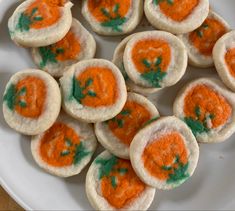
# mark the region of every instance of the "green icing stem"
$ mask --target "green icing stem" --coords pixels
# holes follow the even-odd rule
[[[87,151],[86,150],[86,149],[83,143],[81,141],[80,144],[77,146],[76,147],[75,151],[74,160],[73,164],[76,165],[80,163],[82,159],[83,159],[89,155],[91,153]]]
[[[198,119],[195,119],[191,117],[185,117],[184,119],[185,123],[189,126],[195,136],[199,135],[197,134],[206,133],[210,131],[210,130],[207,126],[207,118],[210,118],[211,120],[215,118],[215,116],[214,114],[210,114],[207,116],[205,116],[202,122],[199,120],[201,116],[201,110],[199,106],[196,106],[194,111],[197,118]]]
[[[84,94],[84,90],[88,88],[93,82],[93,80],[92,78],[88,78],[85,83],[85,86],[81,86],[81,82],[77,80],[75,76],[73,76],[72,88],[71,95],[69,98],[69,100],[74,99],[80,104],[82,104],[82,98],[83,100],[86,96],[95,97],[98,95],[94,92],[95,91],[89,90],[85,93]]]
[[[28,14],[24,12],[21,13],[19,18],[18,23],[16,26],[16,29],[21,31],[21,32],[25,31],[29,31],[30,29],[30,27],[34,22],[41,21],[44,19],[40,16],[34,16],[38,10],[38,8],[33,8],[31,12],[31,14]]]
[[[190,163],[182,164],[184,163],[180,162],[180,158],[177,154],[174,164],[178,167],[167,166],[163,166],[162,169],[166,171],[172,171],[173,169],[173,173],[169,174],[169,177],[166,182],[169,184],[176,183],[180,183],[185,180],[189,177],[189,174],[187,172],[189,164]]]
[[[4,96],[3,100],[6,101],[8,108],[13,111],[14,109],[15,104],[16,100],[16,93],[17,91],[15,85],[11,84],[8,88],[5,95]]]
[[[117,165],[118,161],[118,158],[114,156],[112,156],[108,159],[104,159],[100,158],[99,160],[99,158],[95,160],[95,163],[100,165],[99,172],[99,179],[101,179],[106,176],[108,176],[109,177],[111,173],[114,169],[114,166]]]
[[[6,91],[6,92],[3,98],[3,101],[5,101],[9,109],[12,111],[14,110],[15,105],[18,105],[22,107],[23,108],[27,107],[27,106],[26,102],[22,101],[17,101],[17,99],[18,97],[23,95],[26,94],[26,87],[22,87],[19,91],[17,91],[16,86],[14,84],[10,84]]]
[[[162,57],[158,57],[156,61],[152,63],[147,60],[148,59],[143,59],[142,63],[145,65],[146,69],[146,71],[145,72],[141,74],[141,77],[147,81],[150,85],[157,88],[161,88],[160,82],[166,77],[167,73],[162,71],[160,65],[162,62]]]
[[[115,17],[112,17],[110,13],[104,8],[101,8],[101,12],[104,13],[102,14],[108,18],[108,20],[101,23],[101,26],[110,28],[114,31],[118,32],[122,32],[122,29],[120,27],[128,20],[124,17],[121,17],[119,13],[119,10],[120,6],[121,5],[117,4],[114,6],[114,10],[113,10],[115,14]]]

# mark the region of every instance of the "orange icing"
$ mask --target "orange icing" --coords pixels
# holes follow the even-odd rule
[[[175,164],[175,160],[177,156],[178,156],[181,163],[186,164],[188,161],[187,155],[187,151],[182,137],[178,132],[170,132],[172,133],[165,134],[156,139],[152,142],[147,145],[142,155],[142,160],[147,171],[153,176],[161,180],[167,180],[169,177],[169,175],[174,173],[173,170],[174,169],[168,170],[163,169],[164,165],[165,167],[170,166],[174,168],[178,168],[177,164]]]
[[[138,41],[135,45],[134,45],[131,53],[132,55],[132,61],[133,61],[136,68],[140,73],[145,73],[146,71],[147,73],[150,68],[146,68],[146,67],[142,61],[146,60],[151,64],[151,68],[155,69],[156,68],[154,64],[158,58],[161,58],[162,60],[161,64],[159,66],[161,69],[161,71],[166,72],[171,60],[171,49],[169,45],[166,41],[154,39],[146,39]]]
[[[143,192],[145,188],[145,184],[138,178],[133,169],[129,161],[121,159],[118,159],[118,162],[114,169],[125,169],[129,170],[125,173],[121,173],[117,171],[113,171],[111,172],[109,177],[103,177],[102,181],[101,182],[101,190],[103,197],[105,197],[108,202],[114,207],[118,209],[120,209],[129,204]],[[110,177],[114,177],[115,177],[117,182],[117,187],[113,187],[110,180]]]
[[[25,117],[32,118],[37,118],[42,114],[45,102],[46,96],[47,91],[46,86],[42,79],[40,79],[36,77],[30,76],[28,76],[18,82],[16,86],[17,91],[18,91],[24,88],[26,91],[25,93],[19,96],[18,95],[17,101],[21,101],[25,103],[27,105],[22,107],[18,104],[15,105],[16,112]]]
[[[206,117],[207,114],[211,114],[214,116],[211,120],[212,126],[212,128],[216,128],[223,125],[227,122],[230,117],[232,112],[232,108],[227,100],[222,96],[217,93],[217,92],[205,85],[198,85],[194,87],[187,93],[187,94],[184,101],[184,112],[186,117],[191,117],[195,119],[197,119],[196,113],[195,110],[197,107],[200,108],[200,115],[199,119],[202,123]]]
[[[109,127],[112,132],[119,140],[125,144],[130,145],[131,142],[133,138],[137,132],[143,125],[145,123],[149,120],[151,119],[150,113],[149,112],[145,107],[140,104],[133,101],[127,101],[121,113],[116,116],[115,118],[117,121],[112,121],[111,119],[108,123]],[[120,127],[117,122],[120,119],[123,123],[123,127]]]
[[[234,77],[235,77],[235,48],[228,50],[225,56],[225,61],[227,66],[229,70],[231,75]]]
[[[120,17],[125,17],[129,10],[131,6],[132,0],[88,0],[88,8],[90,13],[94,16],[96,20],[100,22],[104,22],[111,19],[104,15],[105,14],[101,11],[104,9],[110,14],[111,18],[116,18],[116,15],[114,11],[114,7],[117,5],[119,5],[119,10],[118,10]]]
[[[187,18],[193,11],[197,6],[199,2],[199,0],[173,0],[171,5],[168,1],[162,1],[159,6],[160,6],[160,9],[163,14],[168,17],[175,21],[180,22]]]
[[[40,151],[41,158],[42,158],[44,162],[48,163],[50,165],[57,167],[63,167],[72,165],[73,161],[74,161],[75,149],[76,145],[80,145],[80,139],[79,137],[74,130],[74,129],[61,122],[56,122],[48,131],[47,130],[41,140]],[[64,152],[70,152],[65,156],[62,155],[63,151]],[[66,140],[70,142],[70,144],[66,143]]]
[[[59,7],[56,3],[58,2],[60,4],[61,1],[56,1],[42,0],[36,0],[31,4],[29,5],[26,11],[26,14],[31,15],[32,12],[36,7],[37,11],[32,15],[34,16],[30,18],[33,20],[37,17],[39,17],[43,20],[37,21],[32,21],[32,23],[30,26],[30,28],[39,29],[46,28],[57,23],[61,16],[61,12]]]
[[[227,32],[227,30],[223,24],[219,21],[215,19],[211,18],[207,18],[204,22],[201,27],[194,31],[189,34],[189,39],[198,50],[200,53],[206,56],[211,56],[213,48],[217,40]]]
[[[114,75],[110,69],[109,68],[99,67],[88,67],[87,69],[80,74],[77,78],[77,80],[81,82],[81,86],[84,87],[87,80],[92,79],[92,83],[84,90],[83,89],[83,94],[87,96],[81,100],[83,106],[84,105],[90,107],[112,106],[117,100],[118,96],[118,92],[116,79]],[[87,95],[88,91],[90,91],[94,92],[96,96],[91,96]]]
[[[52,45],[52,51],[57,55],[56,58],[57,59],[60,61],[62,61],[73,60],[77,58],[81,50],[81,45],[78,39],[74,33],[70,30],[63,39],[56,43]],[[56,54],[59,48],[60,49],[62,50],[62,53]]]

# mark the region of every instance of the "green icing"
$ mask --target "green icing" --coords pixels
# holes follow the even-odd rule
[[[142,127],[144,127],[152,123],[153,122],[154,122],[159,119],[159,116],[155,117],[154,117],[149,120],[148,121],[144,123]]]
[[[27,107],[27,103],[23,101],[19,101],[19,106],[23,108]]]
[[[80,81],[77,80],[75,76],[73,76],[72,91],[70,98],[69,98],[70,100],[74,98],[79,104],[82,104],[82,99],[83,99],[87,96],[96,97],[97,95],[94,91],[90,90],[89,90],[85,93],[84,94],[84,90],[88,88],[93,82],[93,79],[91,78],[87,79],[85,83],[85,86],[82,87]]]
[[[185,123],[189,126],[195,136],[202,133],[206,133],[210,131],[210,130],[207,126],[207,121],[209,117],[211,120],[215,118],[215,116],[214,114],[210,114],[206,116],[205,117],[202,122],[201,120],[200,122],[201,110],[199,106],[196,106],[194,111],[196,116],[196,119],[195,119],[192,117],[185,117],[184,119]]]
[[[190,163],[183,164],[180,160],[178,155],[176,158],[175,165],[176,163],[178,167],[177,168],[173,168],[174,173],[173,174],[169,174],[169,178],[167,179],[167,183],[174,183],[179,182],[185,180],[189,177],[189,174],[187,172],[189,164]]]
[[[127,173],[128,171],[128,169],[126,168],[119,168],[118,171],[121,175],[122,173],[122,175]]]
[[[36,21],[42,21],[43,19],[42,17],[38,16],[34,16],[35,14],[38,10],[38,8],[33,8],[31,12],[31,14],[24,13],[24,12],[20,14],[19,20],[17,25],[16,28],[16,29],[21,31],[21,32],[25,31],[29,31],[30,29],[30,25],[31,25]]]
[[[118,115],[110,120],[107,121],[108,124],[111,120],[111,122],[116,122],[119,128],[123,128],[123,127],[125,123],[125,122],[122,118],[125,116],[127,116],[131,114],[131,110],[127,109],[123,109]],[[121,117],[119,116],[122,115]]]
[[[199,117],[200,119],[201,111],[199,105],[198,107],[197,105],[195,109],[195,113],[198,119]]]
[[[116,188],[117,184],[116,177],[115,176],[111,176],[111,183],[114,188]]]
[[[70,154],[70,151],[68,150],[61,152],[60,156],[61,155],[62,156],[66,156]]]
[[[132,112],[130,110],[126,109],[125,109],[121,111],[120,114],[126,116],[130,114]]]
[[[108,18],[108,20],[101,23],[101,26],[110,28],[114,31],[118,32],[122,32],[122,29],[120,27],[128,20],[124,17],[121,17],[119,13],[119,11],[120,5],[118,4],[117,3],[114,7],[113,11],[115,15],[115,17],[112,17],[110,13],[104,8],[101,8],[101,12],[104,13],[102,14]]]
[[[106,176],[109,177],[111,172],[114,170],[114,166],[117,165],[118,161],[118,158],[114,156],[112,156],[108,159],[97,158],[95,161],[95,163],[100,165],[99,172],[99,179],[101,179]]]
[[[165,1],[166,2],[170,5],[173,5],[174,4],[174,0],[153,0],[153,2],[155,5],[159,5],[160,3]]]
[[[80,144],[76,146],[75,153],[73,160],[73,164],[76,165],[80,163],[82,159],[89,155],[91,153],[87,151],[86,150],[86,149],[83,144],[82,141]]]
[[[22,87],[18,92],[14,84],[11,84],[7,89],[5,94],[3,98],[3,99],[7,104],[8,108],[13,111],[16,104],[17,105],[18,105],[22,107],[23,108],[27,107],[27,106],[26,102],[22,101],[21,100],[17,101],[18,96],[22,96],[22,95],[26,94],[26,87]]]
[[[99,174],[98,176],[100,181],[103,177],[107,177],[109,178],[113,188],[116,188],[118,182],[116,177],[115,176],[111,176],[111,172],[117,172],[121,175],[125,175],[128,171],[128,169],[126,168],[115,168],[115,167],[118,163],[118,158],[112,155],[110,158],[106,159],[101,158],[97,158],[95,161],[96,164],[100,165],[99,170]]]
[[[163,166],[162,169],[166,171],[172,171],[173,169],[173,173],[169,174],[169,177],[166,182],[169,184],[173,183],[177,183],[187,179],[189,176],[189,174],[187,172],[189,164],[189,163],[184,164],[181,162],[180,161],[180,157],[178,156],[177,155],[174,163],[175,164],[173,165],[178,167],[167,166]]]
[[[162,63],[162,57],[158,57],[156,61],[153,63],[149,62],[147,59],[143,59],[142,63],[144,64],[147,69],[146,72],[141,74],[141,77],[147,81],[152,86],[157,88],[161,88],[161,87],[160,83],[167,74],[167,73],[162,71],[159,65]]]
[[[10,110],[13,110],[15,105],[16,97],[16,93],[17,91],[15,85],[11,84],[8,88],[5,95],[4,96],[3,100],[6,101],[7,105]]]
[[[207,132],[210,130],[206,127],[207,126],[198,120],[195,120],[191,117],[185,117],[184,119],[185,123],[189,126],[195,136],[202,133]]]
[[[210,27],[209,26],[209,25],[205,23],[203,23],[199,28],[195,30],[196,33],[198,37],[202,38],[204,33],[202,32]]]
[[[71,140],[69,138],[65,138],[65,143],[67,147],[69,147],[73,145]]]
[[[53,45],[49,45],[51,46],[41,47],[40,46],[38,50],[42,60],[39,65],[41,67],[39,68],[44,68],[47,64],[48,63],[54,63],[54,64],[58,62],[57,60],[57,56],[64,53],[64,49],[62,48],[57,48],[55,53],[52,51]]]

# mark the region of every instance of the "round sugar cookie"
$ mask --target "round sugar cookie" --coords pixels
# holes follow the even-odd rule
[[[95,54],[96,48],[96,43],[93,37],[82,25],[79,21],[73,18],[72,25],[69,31],[63,39],[56,43],[48,46],[36,48],[32,48],[31,52],[34,61],[37,66],[41,69],[47,72],[55,77],[61,77],[68,67],[82,60],[89,59],[93,58]]]
[[[28,135],[35,135],[43,132],[52,126],[56,119],[60,111],[61,107],[61,96],[59,87],[56,81],[48,74],[40,70],[34,69],[30,69],[21,71],[14,74],[10,79],[6,86],[3,98],[3,114],[6,121],[9,126],[13,129],[23,134]]]
[[[209,0],[145,0],[144,10],[146,16],[148,20],[152,25],[158,29],[165,30],[163,31],[168,31],[174,34],[181,34],[190,32],[199,27],[207,17],[209,10]]]
[[[176,98],[174,103],[173,108],[174,115],[178,117],[184,121],[191,129],[196,138],[200,142],[213,143],[225,141],[228,138],[235,132],[235,94],[229,90],[218,80],[210,78],[200,78],[189,83],[180,91]]]
[[[128,36],[119,43],[114,52],[112,61],[121,71],[125,80],[127,87],[128,90],[145,95],[151,94],[156,92],[161,89],[159,88],[148,88],[140,86],[136,84],[129,78],[127,74],[124,66],[123,59],[124,51],[129,40],[138,33],[136,33]]]
[[[208,16],[201,26],[192,32],[178,36],[184,43],[186,47],[188,53],[189,59],[189,64],[198,67],[206,68],[214,66],[214,62],[212,56],[212,51],[215,44],[217,40],[227,32],[231,29],[224,19],[214,12],[210,11]]]
[[[83,0],[82,11],[83,16],[88,22],[94,31],[99,34],[104,35],[116,35],[125,34],[130,32],[134,30],[139,23],[142,17],[143,13],[143,0],[111,0],[113,1],[101,0],[97,1],[91,0]]]
[[[62,105],[64,109],[67,113],[75,118],[88,122],[96,122],[105,121],[112,118],[118,114],[123,108],[127,98],[127,92],[124,79],[119,69],[112,63],[106,60],[100,59],[93,59],[89,60],[86,60],[79,62],[71,67],[63,76],[60,80],[63,101]]]
[[[216,69],[220,77],[226,86],[228,87],[235,92],[235,30],[233,30],[220,38],[215,45],[213,51],[213,57]]]
[[[159,31],[147,31],[136,34],[132,37],[127,44],[125,49],[123,58],[125,70],[132,81],[141,86],[148,88],[162,88],[171,86],[177,83],[185,73],[187,65],[187,58],[188,58],[185,46],[181,40],[175,36],[167,32]]]
[[[86,178],[86,193],[89,201],[93,208],[97,210],[147,210],[151,204],[154,198],[155,193],[155,189],[146,185],[138,178],[133,169],[131,165],[130,161],[118,158],[111,154],[107,151],[104,151],[94,160],[89,169]]]
[[[100,122],[95,124],[95,132],[99,142],[108,150],[113,154],[118,157],[125,159],[129,159],[129,147],[136,133],[146,124],[154,119],[156,119],[159,117],[159,113],[157,109],[153,103],[146,98],[138,94],[133,93],[129,92],[128,94],[127,101],[124,107],[120,113],[112,119],[105,122]]]
[[[13,14],[10,18],[8,22],[8,26],[11,37],[12,40],[18,44],[25,47],[38,47],[47,46],[51,44],[55,43],[62,39],[67,33],[71,27],[72,19],[71,8],[73,4],[69,1],[59,0],[26,0],[17,7]]]
[[[163,117],[139,131],[132,141],[130,148],[130,158],[133,168],[142,181],[151,186],[160,189],[166,190],[175,188],[179,186],[192,176],[197,165],[199,154],[199,147],[194,136],[191,131],[184,122],[173,116],[168,117]]]
[[[32,137],[31,145],[31,149],[34,159],[39,166],[48,172],[54,175],[61,177],[67,177],[75,175],[80,173],[89,162],[96,148],[97,144],[92,125],[76,120],[63,113],[61,113],[55,123],[46,131],[38,135]]]

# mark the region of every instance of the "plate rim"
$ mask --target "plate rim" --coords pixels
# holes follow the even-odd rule
[[[2,177],[0,175],[0,184],[3,189],[7,192],[12,199],[15,199],[13,200],[24,209],[27,210],[34,210],[25,202],[24,202],[22,198],[12,190],[12,189]]]

